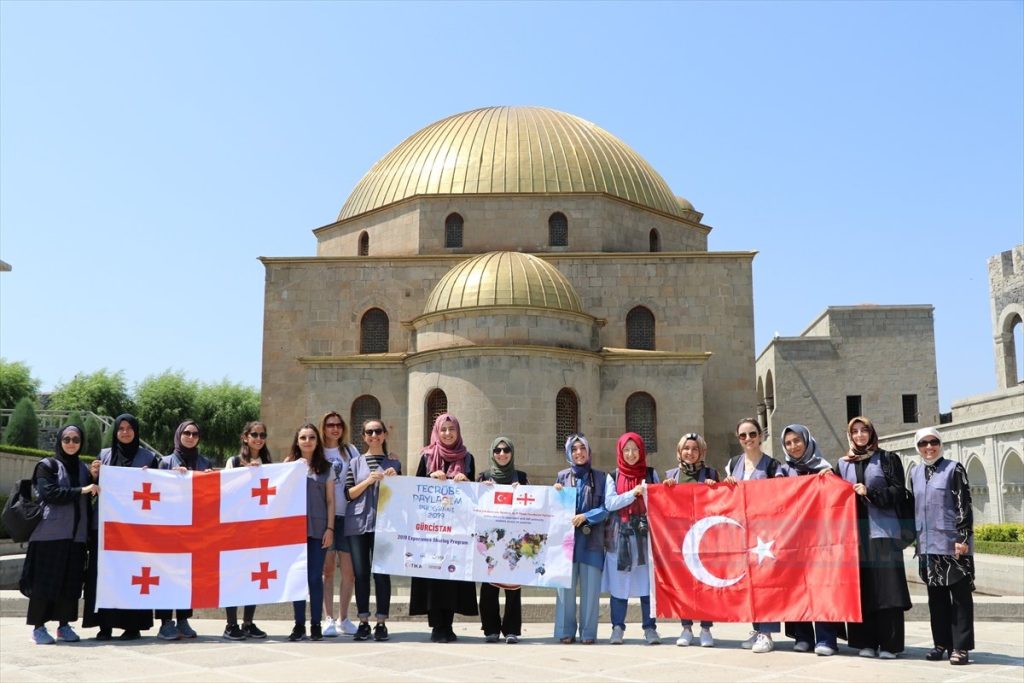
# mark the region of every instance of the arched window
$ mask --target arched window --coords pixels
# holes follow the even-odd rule
[[[629,311],[626,318],[627,334],[627,349],[650,350],[655,350],[655,319],[653,313],[645,307],[638,306]]]
[[[366,354],[371,353],[386,353],[389,349],[389,320],[387,314],[379,308],[372,308],[363,315],[360,326],[360,353]]]
[[[648,394],[641,391],[628,396],[626,403],[626,431],[636,432],[644,439],[647,454],[657,453],[657,442],[656,429],[657,425],[655,400]]]
[[[463,229],[464,221],[461,215],[457,213],[452,213],[446,218],[445,225],[445,248],[461,248],[463,245]]]
[[[433,424],[439,415],[447,412],[448,408],[447,396],[443,390],[435,389],[428,394],[425,402],[424,419],[424,436],[423,443],[428,444],[430,440]]]
[[[369,237],[367,232],[363,231],[359,236],[358,241],[358,256],[367,256],[369,253]]]
[[[549,246],[568,246],[568,224],[566,216],[560,212],[555,212],[549,218]]]
[[[562,451],[570,434],[579,433],[579,400],[574,391],[568,388],[564,388],[557,393],[556,402],[556,450]]]
[[[651,229],[649,236],[649,251],[653,253],[654,252],[661,252],[661,244],[660,235],[657,229]]]
[[[352,435],[352,442],[363,454],[368,446],[362,438],[362,427],[366,420],[382,418],[380,403],[373,395],[363,395],[353,401],[350,413],[350,427]]]

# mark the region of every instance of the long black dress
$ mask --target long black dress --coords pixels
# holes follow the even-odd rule
[[[474,582],[412,577],[411,584],[409,615],[427,614],[430,628],[443,630],[450,634],[455,613],[470,616],[478,615],[476,591]],[[416,473],[417,477],[429,477],[426,455],[422,455]],[[475,465],[472,454],[468,454],[468,471],[463,472],[470,482],[475,479]],[[448,472],[449,466],[446,462],[443,469]]]

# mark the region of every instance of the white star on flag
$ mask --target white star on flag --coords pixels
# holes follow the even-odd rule
[[[766,557],[776,559],[776,557],[772,551],[771,548],[775,541],[774,540],[766,541],[759,536],[757,538],[757,546],[749,550],[758,556],[758,565],[760,566]]]

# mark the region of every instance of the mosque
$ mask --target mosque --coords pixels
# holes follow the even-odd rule
[[[675,444],[685,431],[705,433],[715,465],[725,464],[738,419],[755,411],[752,252],[709,252],[706,244],[711,228],[690,202],[674,193],[657,171],[624,142],[586,119],[541,107],[490,107],[453,115],[419,130],[380,159],[353,189],[335,221],[313,231],[318,243],[315,257],[266,257],[262,405],[277,454],[285,451],[296,426],[334,408],[358,429],[364,418],[381,416],[389,429],[389,448],[413,467],[435,416],[447,410],[459,418],[467,447],[485,464],[492,439],[501,433],[515,440],[517,465],[538,482],[548,481],[565,465],[561,447],[569,433],[585,432],[594,447],[596,466],[612,468],[617,436],[628,429],[644,436],[651,464],[662,471],[674,460]]]

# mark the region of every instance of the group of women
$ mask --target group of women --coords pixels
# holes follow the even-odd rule
[[[755,418],[740,420],[735,433],[743,452],[729,460],[723,476],[707,464],[707,443],[699,433],[685,433],[676,446],[676,466],[665,473],[663,485],[735,485],[742,481],[794,476],[840,476],[856,493],[863,622],[857,623],[787,623],[785,632],[795,640],[794,651],[835,655],[841,636],[862,656],[892,659],[904,650],[904,612],[911,607],[902,554],[900,508],[913,496],[921,580],[927,585],[934,647],[925,659],[966,665],[973,645],[973,527],[969,484],[963,466],[942,457],[941,437],[935,429],[921,429],[914,438],[922,463],[912,469],[908,485],[899,456],[879,448],[877,433],[869,418],[857,417],[848,424],[849,451],[831,466],[804,425],[792,424],[781,433],[784,462],[762,452],[763,429]],[[385,477],[402,475],[401,461],[387,451],[387,428],[381,419],[368,419],[361,426],[364,454],[350,444],[345,420],[333,410],[316,425],[307,422],[296,431],[285,461],[303,464],[307,473],[307,569],[311,641],[346,633],[356,640],[388,641],[391,577],[372,572],[378,485]],[[181,471],[210,469],[212,463],[198,452],[202,432],[196,421],[186,420],[175,431],[173,452],[162,458],[140,446],[138,422],[129,414],[116,418],[113,442],[88,468],[78,458],[84,430],[72,424],[58,433],[54,457],[42,460],[32,476],[45,513],[30,540],[20,587],[29,598],[27,620],[36,644],[54,644],[46,622],[57,621],[56,641],[80,640],[70,624],[78,619],[78,598],[85,587],[84,627],[98,627],[97,640],[111,640],[113,629],[122,629],[119,640],[135,640],[155,623],[149,610],[95,609],[97,522],[93,501],[99,493],[102,467],[156,467]],[[640,599],[644,643],[661,643],[650,603],[646,486],[662,482],[656,470],[648,465],[644,440],[628,431],[616,443],[616,468],[609,474],[594,468],[591,446],[584,434],[571,434],[564,444],[567,467],[557,474],[554,487],[575,489],[574,544],[571,586],[557,590],[554,636],[563,644],[596,642],[600,594],[610,594],[611,644],[622,644],[629,598]],[[478,598],[473,582],[412,578],[409,615],[427,615],[431,642],[455,642],[454,614],[480,616],[485,642],[518,643],[522,630],[520,586],[482,583]],[[445,412],[434,421],[429,444],[420,453],[415,476],[518,486],[528,484],[527,474],[515,468],[513,439],[502,434],[493,440],[488,467],[478,473],[474,457],[465,447],[458,419]],[[242,430],[239,452],[226,467],[256,467],[270,463],[265,423],[253,420]],[[156,611],[161,639],[196,638],[188,609]],[[236,607],[226,608],[225,639],[267,638],[254,622],[255,606],[247,605],[239,626]],[[780,623],[756,623],[742,647],[759,654],[772,651]],[[692,620],[683,619],[677,645],[713,647],[712,623],[703,620],[695,637]],[[295,602],[291,642],[307,638],[305,600]],[[371,572],[376,598],[373,627],[369,624]],[[335,570],[341,570],[336,613],[333,603]],[[354,592],[358,624],[349,620],[349,606]],[[505,591],[504,615],[498,601]]]

